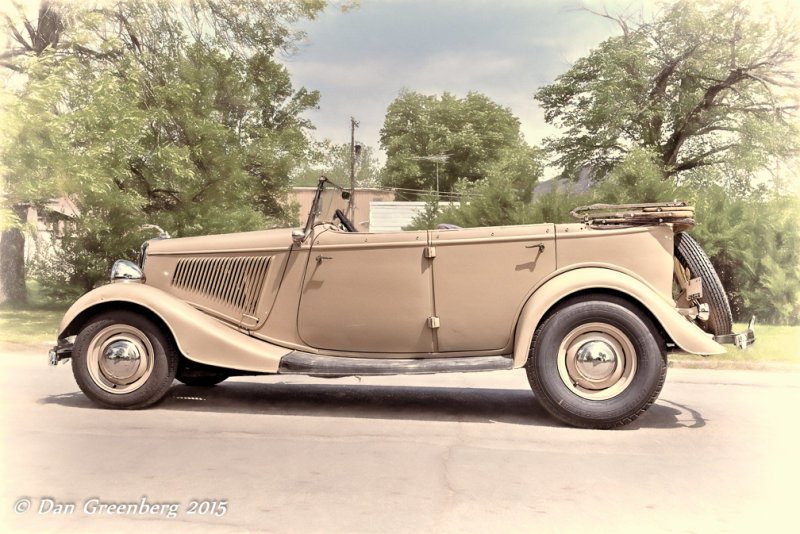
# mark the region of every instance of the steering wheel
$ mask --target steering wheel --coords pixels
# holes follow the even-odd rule
[[[341,209],[336,209],[334,214],[336,218],[338,218],[346,230],[350,232],[358,232],[353,224],[342,211]]]

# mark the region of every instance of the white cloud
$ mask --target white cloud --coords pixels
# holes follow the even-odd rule
[[[521,121],[523,132],[529,142],[537,143],[552,131],[532,97],[537,87],[551,82],[576,59],[617,31],[613,22],[576,10],[577,2],[568,0],[539,2],[513,1],[436,1],[402,0],[383,2],[364,0],[361,9],[344,14],[329,10],[316,21],[306,24],[308,42],[286,62],[296,84],[320,90],[322,95],[320,110],[308,115],[317,128],[317,137],[327,137],[338,143],[349,141],[349,116],[355,116],[362,124],[357,134],[362,142],[377,147],[386,108],[402,88],[428,93],[451,92],[461,96],[472,90],[483,93],[501,105],[509,107]]]

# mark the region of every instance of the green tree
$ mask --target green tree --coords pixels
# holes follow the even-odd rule
[[[271,2],[259,0],[167,2],[128,0],[94,10],[78,6],[63,9],[60,37],[37,54],[29,50],[10,60],[29,80],[9,111],[12,127],[3,146],[7,169],[5,187],[9,205],[30,204],[35,189],[40,199],[57,192],[71,197],[81,214],[67,227],[54,261],[39,267],[43,282],[53,289],[66,287],[85,292],[104,280],[111,262],[118,257],[135,257],[139,244],[148,234],[140,228],[143,223],[155,223],[180,236],[258,228],[288,221],[292,215],[284,203],[291,170],[306,158],[308,143],[305,132],[311,126],[300,114],[317,105],[319,93],[293,89],[287,69],[273,58],[278,50],[289,50],[297,37],[289,26],[300,17],[312,17],[325,5],[321,2]],[[45,175],[54,188],[34,187]],[[37,25],[24,20],[23,27]]]
[[[53,158],[53,139],[50,132],[38,122],[29,120],[41,113],[50,113],[46,102],[33,99],[28,103],[27,114],[15,123],[11,111],[17,101],[12,91],[4,90],[1,105],[4,127],[0,135],[0,154],[10,154],[27,168],[28,180],[10,180],[11,172],[8,162],[4,160],[0,170],[0,261],[0,302],[21,303],[27,301],[24,258],[25,237],[23,232],[29,208],[40,208],[58,193],[57,183],[60,175],[54,168],[51,172],[44,172],[40,166],[41,160]],[[11,36],[20,46],[12,47],[0,54],[0,66],[16,71],[23,70],[14,60],[20,56],[39,56],[46,52],[50,52],[59,41],[64,28],[62,18],[48,2],[44,1],[39,8],[37,25],[27,21],[22,32],[9,24]],[[11,141],[11,132],[17,132],[17,147]],[[30,150],[32,144],[41,145],[39,153]],[[6,22],[11,24],[11,17],[6,13]]]
[[[699,224],[692,232],[711,258],[729,295],[735,319],[746,321],[754,314],[762,321],[777,324],[800,324],[800,202],[798,195],[780,195],[770,191],[744,198],[733,197],[722,185],[712,185],[697,193],[695,201]]]
[[[464,227],[502,226],[506,225],[529,224],[546,221],[536,209],[541,206],[537,203],[531,204],[529,200],[520,198],[520,192],[512,176],[504,173],[493,173],[485,178],[473,182],[463,179],[456,182],[452,196],[448,196],[449,203],[444,203],[441,196],[432,191],[422,197],[426,203],[425,208],[406,229],[431,229],[441,223],[453,224]]]
[[[349,143],[341,144],[334,144],[326,140],[316,146],[315,157],[298,171],[292,181],[293,185],[300,186],[316,186],[320,176],[324,175],[336,183],[345,187],[349,187],[350,181],[350,168],[351,148]],[[383,169],[373,147],[360,145],[355,158],[355,179],[357,187],[377,187],[381,185],[381,174]]]
[[[670,202],[676,200],[690,200],[696,197],[693,189],[685,185],[678,185],[673,180],[663,180],[662,168],[659,156],[646,148],[635,148],[628,153],[625,159],[613,168],[606,179],[595,185],[591,192],[592,202],[615,204],[660,202]]]
[[[565,177],[576,178],[582,170],[599,182],[591,192],[591,201],[615,203],[685,200],[696,205],[698,225],[691,231],[711,258],[731,298],[736,319],[747,319],[754,313],[763,320],[797,324],[800,320],[800,277],[797,244],[800,238],[798,202],[785,178],[800,150],[796,88],[799,34],[796,16],[757,15],[746,3],[679,0],[665,6],[651,22],[636,22],[599,12],[619,24],[622,35],[608,39],[551,84],[539,89],[535,95],[545,112],[546,121],[565,130],[545,145]]]
[[[450,206],[443,206],[442,197],[436,192],[432,190],[418,197],[418,201],[424,202],[423,208],[412,220],[408,226],[403,227],[403,230],[423,230],[434,229],[436,225],[444,221],[442,216],[443,212],[450,214],[450,210],[455,207],[452,203]]]
[[[520,123],[510,110],[495,103],[483,94],[472,92],[462,99],[446,92],[439,97],[405,90],[389,105],[381,133],[381,145],[387,155],[383,183],[388,186],[416,190],[436,190],[438,169],[438,192],[451,192],[458,179],[476,181],[487,177],[492,170],[505,167],[515,173],[514,180],[521,195],[530,190],[539,178],[541,167],[537,160],[538,152],[525,143],[520,132]],[[439,162],[433,158],[442,155]],[[417,197],[412,193],[409,198]]]
[[[728,294],[735,320],[746,322],[754,314],[762,321],[778,324],[800,324],[800,225],[800,198],[795,194],[782,194],[766,187],[755,188],[746,194],[733,194],[730,187],[721,180],[710,177],[704,178],[703,188],[694,183],[678,184],[670,180],[664,180],[658,156],[644,149],[635,149],[611,171],[608,177],[580,198],[571,198],[560,192],[555,197],[537,199],[531,210],[551,210],[543,216],[535,216],[538,220],[569,221],[552,212],[553,206],[573,207],[580,204],[685,201],[695,206],[697,225],[690,232],[708,254]]]
[[[773,172],[778,164],[798,153],[798,129],[795,121],[796,99],[788,89],[795,85],[800,33],[795,17],[756,17],[745,3],[729,0],[680,0],[665,6],[652,21],[635,23],[620,17],[605,16],[618,22],[623,34],[610,38],[549,85],[540,88],[535,95],[549,123],[564,129],[564,134],[548,140],[547,147],[565,176],[576,177],[580,170],[588,167],[594,178],[603,178],[635,148],[644,148],[657,156],[663,177],[685,182],[704,175],[701,171],[712,167],[729,181],[747,187],[757,172]]]

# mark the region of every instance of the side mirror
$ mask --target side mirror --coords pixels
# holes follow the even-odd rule
[[[341,193],[341,196],[343,200],[349,200],[351,196],[351,195],[350,191],[343,190]]]
[[[293,243],[298,246],[302,243],[305,237],[305,231],[302,229],[294,229],[291,234]]]

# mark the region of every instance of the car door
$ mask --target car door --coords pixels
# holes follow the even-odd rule
[[[498,350],[510,346],[518,315],[527,297],[540,280],[555,270],[556,262],[554,225],[550,224],[445,230],[432,230],[430,237],[433,254],[432,264],[435,292],[435,314],[438,318],[437,347],[440,352],[462,351]]]
[[[433,335],[429,323],[433,308],[432,278],[429,260],[425,258],[427,231],[380,233],[355,233],[327,230],[314,237],[304,279],[298,316],[298,331],[301,338],[309,346],[329,350],[368,353],[428,353],[433,351]]]

